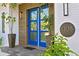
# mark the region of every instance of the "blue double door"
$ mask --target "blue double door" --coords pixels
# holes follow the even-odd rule
[[[46,47],[46,36],[48,33],[48,19],[47,18],[49,13],[48,12],[48,6],[44,6],[40,8],[39,7],[30,9],[28,11],[28,45],[30,45],[40,47]],[[46,18],[45,19],[45,17],[46,17]]]

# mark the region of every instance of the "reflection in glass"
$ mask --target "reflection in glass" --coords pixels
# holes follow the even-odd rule
[[[41,32],[41,39],[42,41],[46,41],[46,36],[48,32]]]
[[[48,10],[48,8],[43,8],[45,9],[41,9],[41,14],[40,12],[41,20],[42,20],[46,18],[48,18],[48,13],[49,15]]]
[[[31,30],[37,30],[37,27],[36,22],[31,22]]]
[[[48,21],[44,22],[46,21],[41,21],[41,30],[49,31],[48,30]]]
[[[31,20],[37,20],[37,11],[32,11],[31,14]]]
[[[48,16],[49,12],[48,14],[48,8],[45,8],[41,9],[41,15],[40,13],[41,19],[41,30],[49,31],[48,30]]]
[[[37,34],[37,32],[31,32],[30,34],[31,40],[36,40]]]

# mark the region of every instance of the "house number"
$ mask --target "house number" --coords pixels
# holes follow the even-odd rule
[[[63,36],[67,37],[71,37],[75,32],[75,28],[73,24],[69,22],[65,22],[67,23],[63,23],[60,28],[60,31]]]

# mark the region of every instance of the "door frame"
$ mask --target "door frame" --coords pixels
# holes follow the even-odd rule
[[[29,7],[27,7],[27,3],[26,4],[19,4],[19,15],[18,18],[19,18],[19,25],[21,25],[20,13],[22,12],[22,13],[25,16],[23,20],[26,21],[24,24],[27,27],[23,29],[21,29],[21,26],[19,26],[19,45],[23,46],[24,47],[30,46],[27,43],[28,42],[28,33],[27,32],[28,32],[28,17],[27,17],[28,13],[27,11],[29,8],[33,8],[33,7],[39,7],[39,6],[29,6],[29,4],[31,4],[31,3],[28,3],[28,5]],[[52,21],[53,21],[53,23],[52,22],[53,26],[52,27],[54,28],[52,29],[52,35],[54,35],[55,34],[55,9],[57,9],[55,8],[55,3],[50,3],[51,4],[51,6],[53,9],[52,9],[53,12],[52,12],[54,14],[54,19]],[[24,33],[25,37],[22,37],[23,36],[23,33]],[[49,14],[52,13],[49,11]],[[22,10],[22,7],[24,7]],[[54,6],[52,7],[52,5]],[[24,32],[26,32],[25,34]],[[22,32],[22,31],[24,31]],[[26,8],[25,7],[26,7]],[[25,13],[26,12],[26,13]],[[23,17],[23,16],[22,17]],[[25,24],[26,24],[26,25]]]

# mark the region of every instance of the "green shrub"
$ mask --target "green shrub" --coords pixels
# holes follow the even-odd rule
[[[70,49],[67,44],[67,39],[62,36],[61,36],[57,34],[53,36],[52,37],[52,38],[51,42],[55,42],[48,47],[46,49],[42,55],[45,56],[69,56],[71,54],[79,55],[77,54]]]

